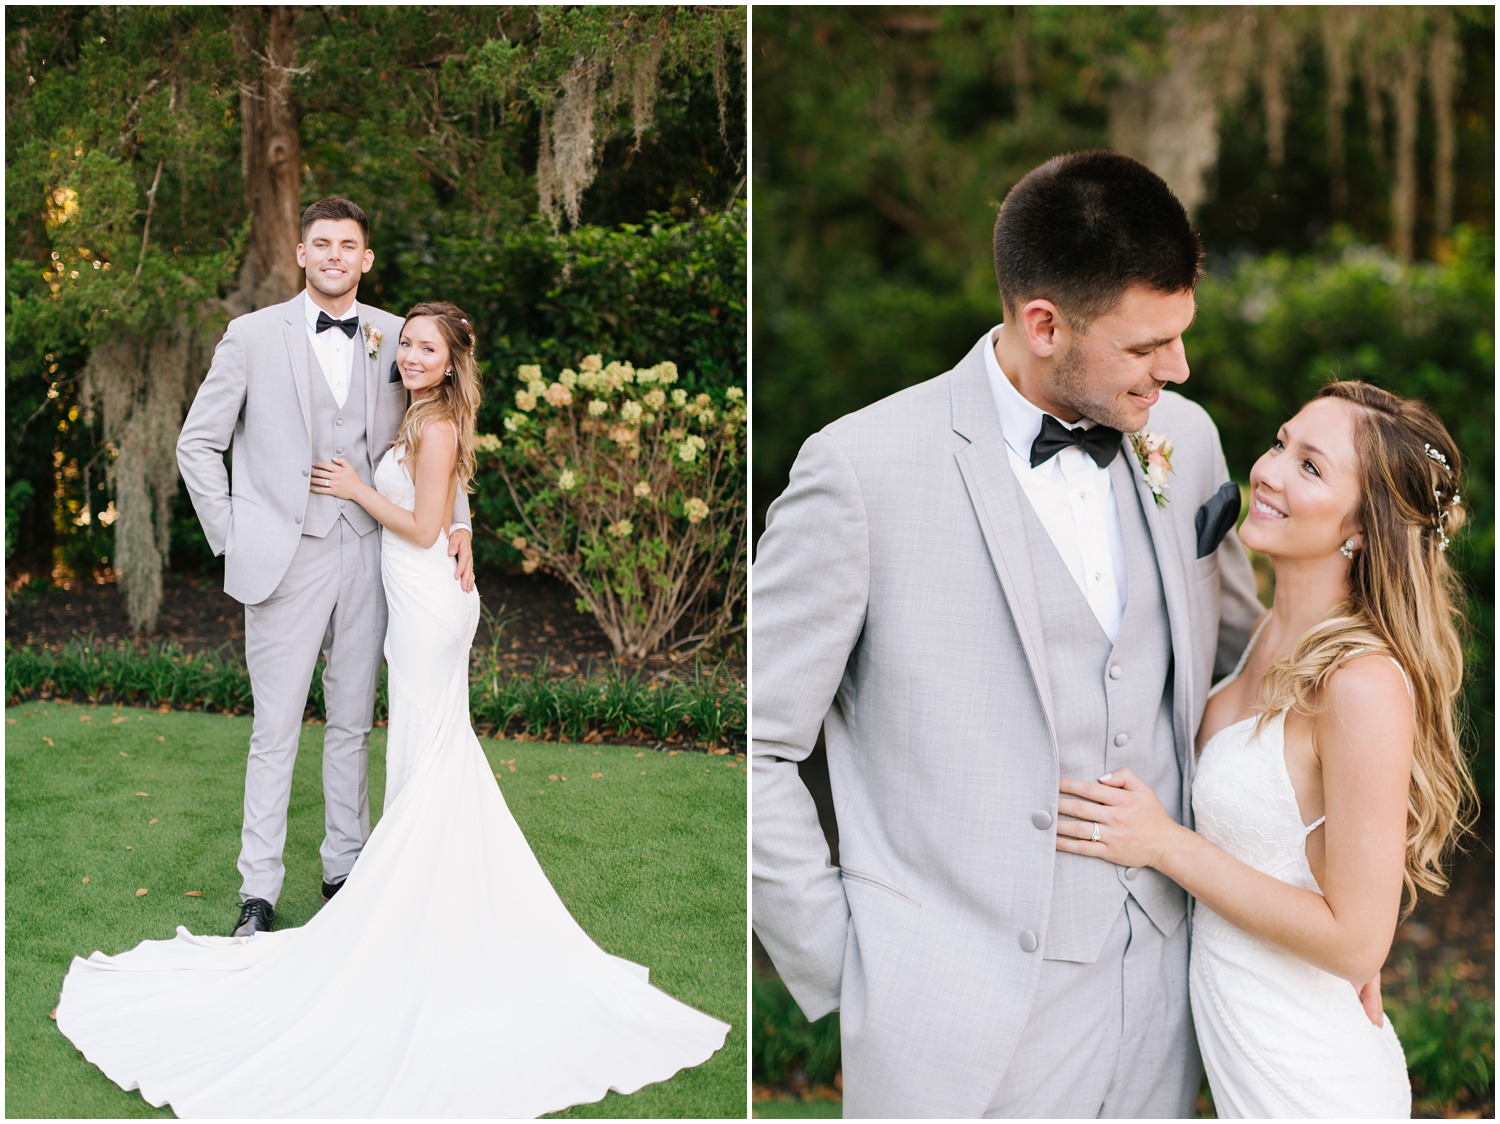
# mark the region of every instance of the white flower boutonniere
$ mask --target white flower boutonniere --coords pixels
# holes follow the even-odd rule
[[[382,331],[377,327],[367,322],[363,327],[363,332],[368,356],[373,360],[377,357],[383,337]]]
[[[1174,451],[1173,442],[1161,435],[1142,431],[1130,435],[1130,440],[1148,485],[1158,506],[1164,506],[1168,503],[1167,488],[1167,478],[1172,469],[1171,459]]]

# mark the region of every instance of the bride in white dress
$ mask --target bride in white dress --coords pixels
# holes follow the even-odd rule
[[[1409,1117],[1412,1097],[1402,1050],[1389,1021],[1367,1019],[1355,987],[1377,975],[1388,953],[1405,896],[1408,910],[1418,889],[1441,894],[1445,854],[1468,824],[1473,791],[1455,730],[1454,705],[1462,679],[1462,650],[1454,624],[1457,580],[1443,552],[1464,519],[1458,487],[1461,457],[1446,429],[1428,408],[1360,382],[1332,383],[1285,425],[1251,472],[1252,505],[1240,534],[1245,545],[1271,556],[1276,574],[1275,598],[1233,674],[1214,689],[1203,715],[1192,795],[1196,833],[1172,821],[1147,787],[1125,769],[1091,783],[1062,780],[1057,849],[1164,872],[1194,896],[1190,983],[1194,1025],[1220,1117]]]
[[[454,583],[441,519],[473,468],[473,429],[479,394],[471,327],[460,309],[446,303],[418,305],[403,326],[398,359],[413,402],[395,446],[377,466],[372,490],[341,462],[314,466],[312,488],[359,502],[383,525],[382,568],[390,615],[386,642],[390,705],[385,812],[339,894],[303,927],[241,938],[196,936],[179,927],[173,940],[148,941],[124,954],[73,960],[56,1014],[58,1027],[113,1081],[182,1116],[347,1117],[531,1117],[656,1082],[704,1061],[722,1046],[728,1027],[651,987],[646,969],[602,952],[578,926],[554,891],[509,812],[469,722],[468,652],[479,614],[478,594]]]

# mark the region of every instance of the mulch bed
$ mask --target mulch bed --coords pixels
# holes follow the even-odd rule
[[[124,598],[115,584],[80,580],[68,589],[27,589],[12,597],[6,606],[5,638],[11,645],[57,649],[75,636],[92,633],[102,644],[172,640],[189,652],[215,650],[227,644],[241,659],[244,653],[244,607],[225,594],[217,581],[193,575],[167,574],[157,630],[148,636],[135,635],[129,628]],[[475,652],[488,651],[497,633],[500,638],[500,660],[525,676],[543,663],[552,677],[606,670],[614,661],[610,644],[589,615],[576,611],[574,594],[566,585],[550,577],[493,571],[477,575],[484,609],[474,642]],[[724,674],[743,683],[745,676],[743,645],[731,645],[728,651],[705,650],[690,656],[668,653],[619,664],[628,673],[691,680],[696,663],[709,672],[722,662]]]

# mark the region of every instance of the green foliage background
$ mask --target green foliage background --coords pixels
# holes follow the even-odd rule
[[[469,311],[479,330],[481,370],[493,389],[480,428],[499,429],[499,381],[521,363],[572,364],[590,352],[645,364],[674,359],[688,387],[745,385],[745,155],[744,9],[735,7],[312,6],[298,10],[293,92],[300,110],[302,204],[338,193],[360,202],[371,218],[375,267],[361,284],[360,299],[399,313],[420,300],[451,299]],[[78,377],[92,347],[111,334],[163,323],[185,308],[208,308],[232,288],[246,236],[239,87],[257,64],[236,47],[237,23],[254,9],[80,6],[7,8],[6,252],[7,571],[45,577],[55,566],[84,575],[106,566],[113,550],[109,528],[78,518],[105,510],[112,496],[105,472],[114,454],[78,400]],[[600,94],[598,175],[583,196],[578,226],[557,230],[539,214],[536,169],[541,114],[556,108],[562,76],[579,57],[595,58],[619,76],[617,95]],[[173,566],[215,570],[185,495],[178,494],[173,525]],[[650,53],[657,52],[649,123],[643,128],[627,75]],[[490,488],[478,514],[488,527],[503,519],[505,502]],[[481,563],[502,561],[503,549],[481,536]]]
[[[1183,21],[1214,19],[1218,10],[930,7],[840,8],[753,8],[755,62],[752,509],[757,532],[805,437],[842,414],[948,369],[1000,317],[990,256],[991,233],[1000,200],[1025,171],[1062,151],[1110,146],[1109,103],[1122,81],[1165,71],[1168,32]],[[1331,378],[1359,377],[1428,402],[1448,424],[1471,466],[1464,496],[1471,517],[1452,554],[1471,590],[1468,706],[1473,757],[1486,801],[1493,793],[1494,504],[1494,18],[1492,9],[1448,8],[1464,59],[1456,94],[1455,228],[1435,227],[1430,98],[1424,88],[1417,148],[1420,258],[1402,262],[1384,248],[1390,226],[1391,119],[1375,130],[1356,91],[1344,114],[1350,199],[1341,209],[1330,199],[1328,80],[1319,52],[1304,44],[1283,73],[1289,118],[1282,164],[1270,160],[1264,92],[1253,82],[1218,114],[1218,150],[1196,218],[1209,254],[1195,324],[1185,339],[1193,374],[1184,392],[1207,407],[1219,426],[1231,472],[1242,480],[1279,425]],[[1397,24],[1376,23],[1368,31],[1373,51],[1399,49]],[[1322,9],[1263,9],[1273,19],[1314,20]],[[1025,35],[1027,82],[1016,77],[1016,35]]]

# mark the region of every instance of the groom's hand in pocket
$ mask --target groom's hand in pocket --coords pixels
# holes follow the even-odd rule
[[[463,527],[450,532],[448,539],[448,555],[455,558],[455,578],[459,581],[464,592],[472,591],[475,587],[471,532]]]

